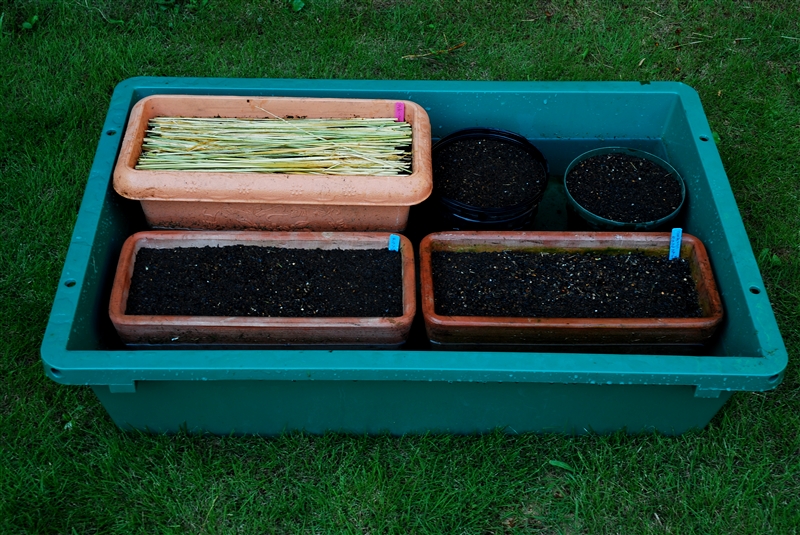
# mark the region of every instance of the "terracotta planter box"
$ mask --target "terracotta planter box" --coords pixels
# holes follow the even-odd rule
[[[114,189],[124,197],[140,201],[149,225],[160,228],[349,231],[399,231],[405,228],[410,206],[424,201],[432,192],[431,151],[431,129],[428,115],[422,107],[410,101],[363,99],[167,95],[153,95],[140,100],[132,109],[114,173]],[[401,176],[349,176],[135,170],[148,121],[157,116],[251,118],[301,116],[312,118],[396,117],[396,105],[403,102],[404,118],[412,126],[412,174]]]
[[[452,232],[428,235],[422,242],[420,248],[420,272],[422,309],[428,336],[431,341],[442,346],[470,344],[491,344],[499,347],[532,344],[559,345],[624,345],[663,344],[669,346],[701,344],[711,337],[722,319],[723,311],[705,248],[697,238],[683,233],[680,256],[689,262],[703,315],[698,318],[644,318],[638,319],[489,317],[473,316],[445,316],[435,313],[431,256],[432,251],[475,252],[516,251],[529,252],[575,252],[596,251],[601,255],[609,251],[668,255],[670,233],[650,233],[498,232],[494,233]]]
[[[137,254],[140,249],[243,245],[301,249],[383,249],[388,247],[390,233],[361,233],[180,231],[147,231],[134,234],[124,243],[120,256],[110,298],[109,316],[121,339],[128,344],[237,344],[282,345],[289,344],[333,346],[398,346],[406,340],[416,309],[416,303],[413,248],[405,237],[400,236],[399,250],[402,257],[402,286],[403,312],[401,317],[336,317],[330,318],[179,316],[126,315],[126,306]]]

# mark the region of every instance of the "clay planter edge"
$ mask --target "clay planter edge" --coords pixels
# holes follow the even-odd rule
[[[407,223],[409,207],[425,200],[432,192],[431,129],[428,115],[422,107],[410,101],[369,99],[173,95],[152,95],[137,102],[131,111],[114,173],[114,189],[123,197],[140,201],[149,225],[162,228],[351,231],[401,231]],[[412,174],[401,176],[351,176],[135,170],[148,121],[157,116],[261,118],[300,116],[313,118],[394,117],[397,102],[403,102],[405,119],[412,126]]]
[[[109,316],[123,342],[130,344],[229,344],[282,345],[288,344],[334,346],[344,345],[399,346],[407,338],[416,309],[415,271],[413,247],[407,238],[400,236],[400,253],[402,257],[402,275],[403,315],[399,317],[337,317],[331,318],[176,316],[162,315],[127,315],[125,311],[136,255],[141,247],[164,248],[239,245],[251,245],[309,249],[379,249],[388,247],[389,233],[342,233],[243,231],[145,231],[130,236],[123,245],[112,289],[109,305]]]
[[[431,251],[468,251],[472,252],[512,250],[563,252],[576,252],[592,250],[658,251],[666,256],[669,249],[670,233],[556,232],[522,232],[445,232],[428,235],[420,244],[420,265],[421,305],[428,337],[433,342],[440,344],[590,344],[594,345],[657,344],[701,344],[711,337],[722,320],[723,309],[704,244],[692,235],[682,234],[681,257],[689,260],[704,316],[699,318],[532,318],[465,316],[443,316],[435,313],[431,261]]]

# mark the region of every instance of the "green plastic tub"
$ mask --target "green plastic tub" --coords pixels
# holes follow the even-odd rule
[[[680,83],[552,82],[484,82],[135,78],[122,82],[114,91],[40,352],[46,375],[66,385],[90,385],[114,421],[123,429],[248,434],[276,434],[287,431],[371,433],[482,432],[500,429],[506,432],[608,433],[613,431],[678,433],[705,426],[735,391],[766,391],[779,385],[787,362],[787,354],[710,129],[695,91]],[[125,238],[147,227],[139,203],[118,197],[110,179],[130,108],[141,98],[155,94],[255,95],[405,99],[420,103],[429,113],[434,139],[467,127],[493,127],[518,132],[532,141],[546,156],[552,177],[536,218],[536,229],[551,230],[567,229],[566,202],[561,182],[565,168],[577,155],[601,146],[627,146],[651,152],[669,162],[685,178],[687,202],[675,225],[705,242],[723,301],[725,320],[710,344],[692,355],[592,353],[581,347],[524,352],[464,352],[431,350],[420,318],[407,345],[398,350],[316,350],[225,348],[127,349],[118,338],[108,316],[108,302],[118,256]],[[408,223],[414,228],[414,209]]]

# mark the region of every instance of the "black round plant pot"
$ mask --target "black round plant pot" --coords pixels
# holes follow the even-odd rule
[[[606,147],[589,151],[575,158],[566,169],[564,176],[564,185],[569,208],[575,212],[595,230],[630,231],[653,231],[661,228],[677,217],[684,205],[686,197],[686,187],[680,174],[666,161],[650,153],[636,149],[623,147]],[[633,205],[642,206],[642,213],[651,215],[628,219],[622,216],[610,216],[610,212],[619,214],[635,210]],[[612,164],[611,157],[617,158]]]
[[[441,139],[432,149],[434,190],[433,195],[440,210],[440,218],[445,226],[454,230],[519,230],[531,224],[544,193],[547,182],[547,163],[542,153],[523,136],[509,131],[487,128],[470,128],[455,132]]]

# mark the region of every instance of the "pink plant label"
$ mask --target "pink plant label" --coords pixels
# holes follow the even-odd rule
[[[403,102],[396,102],[395,105],[395,117],[397,121],[402,122],[405,120],[405,106]]]

